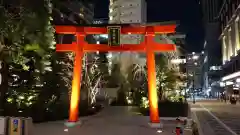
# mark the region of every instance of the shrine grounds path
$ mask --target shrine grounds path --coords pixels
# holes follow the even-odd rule
[[[163,125],[162,133],[159,133],[159,129],[155,129],[150,127],[149,124],[149,117],[138,115],[135,113],[133,113],[134,107],[106,107],[103,111],[98,114],[94,116],[81,118],[81,120],[82,124],[73,128],[68,128],[63,125],[65,121],[47,122],[48,123],[35,124],[33,127],[33,134],[31,135],[174,135],[173,131],[175,130],[175,122],[167,121],[162,121]],[[183,135],[191,135],[190,131],[185,131],[187,132]]]

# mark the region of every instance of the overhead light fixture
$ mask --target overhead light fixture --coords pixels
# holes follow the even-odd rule
[[[233,85],[234,83],[230,81],[227,81],[226,83],[227,87],[229,85]]]
[[[200,57],[198,55],[194,55],[192,58],[195,60],[196,60]]]
[[[240,78],[237,78],[236,81],[238,83],[240,83]]]
[[[223,81],[229,80],[240,76],[240,71],[234,73],[223,77],[222,80]],[[240,80],[239,79],[239,81],[240,81]]]

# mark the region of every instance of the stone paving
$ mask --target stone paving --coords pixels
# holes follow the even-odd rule
[[[158,134],[165,135],[174,135],[173,130],[174,132],[175,126],[175,121],[162,121],[163,125],[162,132],[158,129],[151,128],[148,123],[149,121],[149,117],[142,116],[130,113],[131,107],[110,107],[106,108],[100,113],[94,116],[81,118],[82,124],[73,128],[69,128],[69,129],[64,126],[64,121],[51,122],[39,124],[35,124],[33,128],[33,134],[31,135],[160,135]],[[191,131],[185,131],[185,135],[191,135]]]

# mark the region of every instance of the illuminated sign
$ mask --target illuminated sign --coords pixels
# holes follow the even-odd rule
[[[111,46],[120,46],[120,41],[121,27],[119,26],[109,26],[108,28],[107,26],[108,32],[108,45]]]

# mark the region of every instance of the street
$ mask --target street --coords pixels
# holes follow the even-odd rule
[[[233,105],[215,100],[204,100],[200,101],[197,101],[196,104],[191,104],[191,109],[193,113],[196,117],[198,123],[199,121],[201,129],[203,135],[240,135],[240,106],[239,104],[235,105]]]

